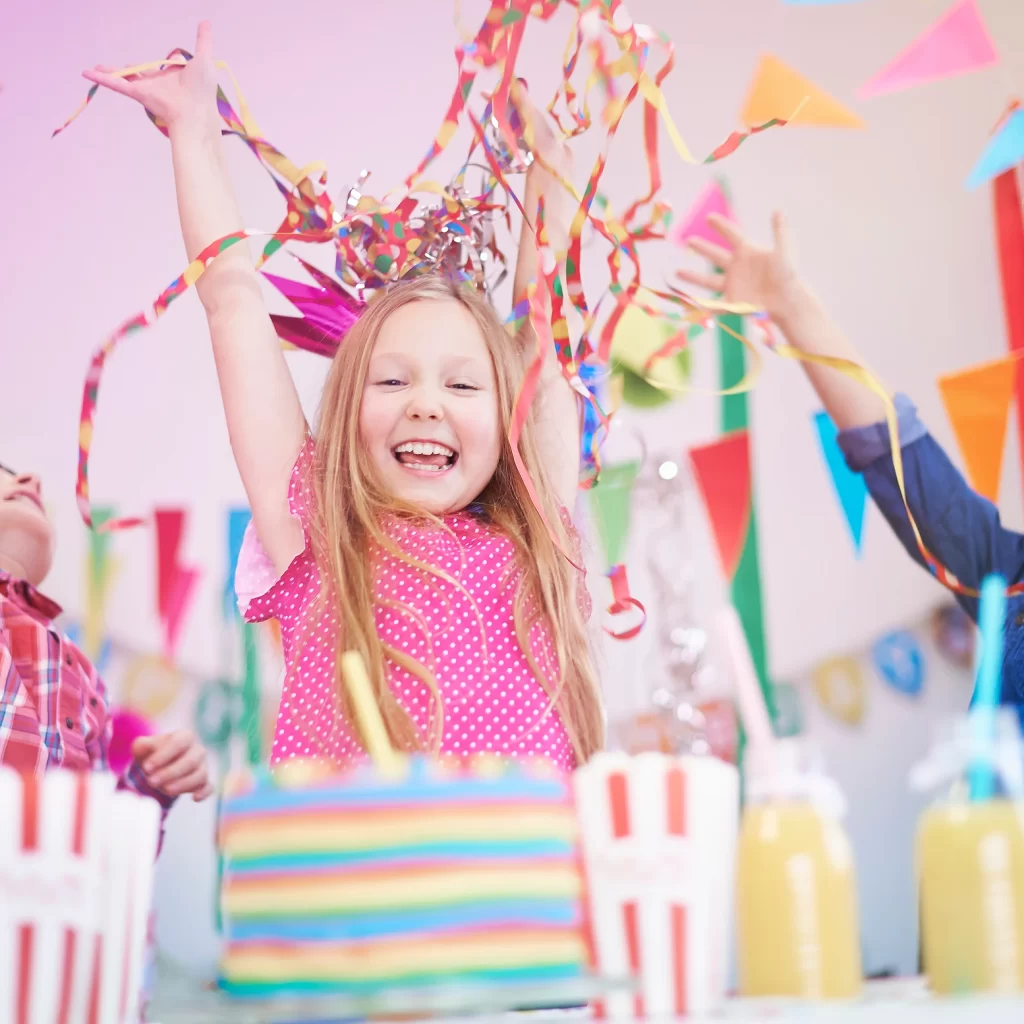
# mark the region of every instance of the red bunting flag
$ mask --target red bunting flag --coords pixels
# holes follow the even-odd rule
[[[749,527],[751,512],[751,481],[749,435],[746,430],[738,430],[725,435],[713,443],[691,449],[689,454],[694,476],[699,488],[711,526],[723,571],[727,579],[731,581],[737,569]]]
[[[159,509],[154,512],[154,518],[157,547],[157,610],[163,629],[164,654],[171,660],[176,648],[186,613],[191,604],[199,577],[198,569],[181,566],[180,553],[187,513],[184,509]]]

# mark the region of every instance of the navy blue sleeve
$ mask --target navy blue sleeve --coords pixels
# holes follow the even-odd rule
[[[918,418],[912,403],[901,394],[896,399],[907,500],[926,547],[964,585],[978,589],[985,575],[997,571],[1012,584],[1024,578],[1024,536],[1002,526],[997,508],[971,488]],[[838,441],[851,469],[863,473],[871,497],[911,557],[924,566],[897,484],[885,422],[858,429],[839,432]],[[977,615],[977,599],[957,598],[973,620]]]

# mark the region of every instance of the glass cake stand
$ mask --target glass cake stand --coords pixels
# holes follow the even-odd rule
[[[537,984],[482,985],[478,984],[445,985],[377,992],[357,996],[336,994],[312,997],[286,997],[264,1000],[234,998],[217,989],[204,985],[170,967],[161,967],[146,1018],[154,1024],[330,1024],[382,1017],[428,1018],[474,1016],[498,1017],[517,1010],[533,1010],[531,1021],[550,1015],[554,1020],[573,1015],[569,1009],[543,1010],[552,1007],[576,1008],[611,991],[633,988],[633,982],[591,977]]]

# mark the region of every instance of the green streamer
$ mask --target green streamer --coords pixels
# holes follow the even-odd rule
[[[756,491],[752,484],[750,491],[751,509],[749,528],[735,575],[731,583],[731,598],[744,628],[752,659],[770,716],[775,717],[773,688],[768,675],[762,600],[762,587],[759,568]],[[720,386],[723,390],[737,385],[746,374],[746,350],[742,344],[726,332],[726,327],[742,335],[744,326],[742,317],[730,314],[720,316],[719,339],[720,365]],[[747,392],[722,396],[721,415],[721,429],[723,433],[749,428],[749,405]]]

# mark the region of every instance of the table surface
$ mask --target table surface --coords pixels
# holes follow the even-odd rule
[[[791,1020],[809,1024],[857,1024],[865,1022],[956,1024],[979,1021],[989,1024],[1019,1024],[1024,1020],[1024,996],[980,996],[940,999],[930,995],[921,977],[868,982],[861,997],[853,1003],[815,1005],[783,1000],[730,1000],[719,1014],[705,1018],[687,1018],[741,1024]],[[346,1019],[350,1020],[366,1012],[367,1004],[329,998],[261,1003],[234,1000],[169,971],[163,971],[148,1017],[155,1024],[292,1024],[299,1021],[327,1024]],[[381,1011],[393,1014],[418,1013],[435,1024],[458,1019],[465,1024],[469,1012],[474,1009],[472,1021],[513,1021],[528,1016],[531,1024],[588,1019],[587,1010],[547,1010],[515,1015],[498,1009],[508,1004],[509,990],[491,989],[489,1005],[480,1005],[478,995],[471,1004],[464,989],[433,994],[430,1006],[404,1006],[391,995]],[[542,1003],[582,1001],[595,993],[593,981],[529,990]]]

